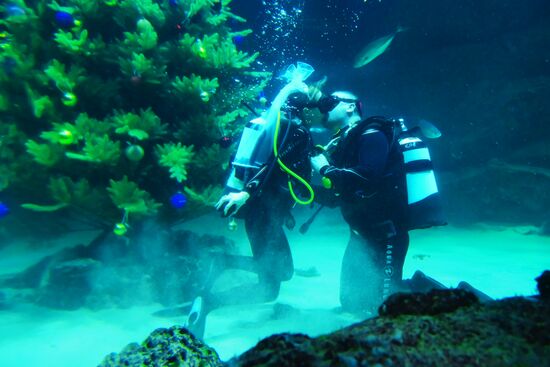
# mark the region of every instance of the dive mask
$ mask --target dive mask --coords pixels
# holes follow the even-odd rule
[[[338,97],[333,95],[324,96],[316,103],[316,107],[318,108],[321,113],[326,114],[333,110],[340,102],[351,103],[355,104],[358,112],[361,117],[362,115],[362,106],[360,101],[356,99]]]

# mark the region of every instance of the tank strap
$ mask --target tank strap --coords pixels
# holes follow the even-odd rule
[[[423,159],[425,160],[418,160],[405,163],[405,172],[410,173],[422,172],[427,171],[433,170],[433,165],[431,161],[432,160]]]

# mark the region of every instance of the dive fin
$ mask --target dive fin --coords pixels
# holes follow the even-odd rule
[[[180,306],[165,308],[155,312],[151,315],[158,317],[163,317],[167,318],[180,316],[189,314],[192,305],[191,301],[186,303]]]
[[[186,328],[196,337],[200,339],[204,338],[206,318],[206,311],[204,306],[204,302],[203,297],[199,296],[195,298],[190,311],[188,317],[186,324]]]
[[[477,289],[468,283],[464,281],[462,281],[458,284],[457,288],[469,291],[475,295],[476,295],[480,302],[485,303],[483,302],[488,302],[493,300],[494,299]]]
[[[414,274],[412,278],[407,282],[413,292],[419,292],[424,293],[428,292],[433,289],[449,289],[446,286],[434,279],[426,275],[422,271],[417,270]]]

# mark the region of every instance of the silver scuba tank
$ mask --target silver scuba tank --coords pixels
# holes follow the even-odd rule
[[[419,137],[407,133],[407,128],[404,123],[404,119],[399,119],[401,130],[402,132],[398,139],[399,146],[403,156],[407,193],[408,203],[408,213],[409,229],[417,229],[443,225],[447,224],[443,211],[440,197],[428,147]]]
[[[266,122],[261,116],[250,121],[245,125],[233,163],[233,166],[236,166],[246,168],[257,168],[251,160],[252,155],[254,150],[265,126]]]
[[[248,122],[244,127],[235,157],[232,163],[232,170],[230,175],[226,184],[228,188],[240,191],[243,189],[245,182],[251,171],[259,169],[257,162],[253,158],[254,152],[262,135],[266,125],[266,120],[260,116]]]

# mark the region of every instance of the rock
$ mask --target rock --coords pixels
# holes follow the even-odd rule
[[[397,293],[390,296],[379,308],[379,315],[384,316],[413,315],[435,315],[440,313],[451,312],[461,307],[466,307],[480,303],[473,293],[460,289],[434,289],[426,293]]]
[[[550,303],[530,300],[522,297],[509,298],[480,304],[469,295],[455,290],[441,290],[420,301],[418,297],[408,298],[423,306],[419,315],[400,313],[372,318],[327,335],[312,338],[303,334],[276,334],[262,340],[254,347],[223,365],[214,351],[180,327],[156,330],[140,345],[131,343],[121,353],[108,355],[99,367],[124,366],[184,366],[269,367],[309,367],[324,366],[347,367],[380,366],[469,366],[473,367],[492,366],[550,366]],[[424,304],[430,300],[436,304],[448,302],[452,305],[446,309],[440,306],[430,308]],[[545,272],[539,279],[547,280],[549,272]],[[411,311],[418,312],[416,306]]]
[[[396,329],[394,332],[394,333],[391,338],[391,341],[396,344],[402,344],[404,339],[403,338],[403,333],[400,329]]]
[[[365,339],[365,341],[368,345],[372,347],[373,346],[380,344],[380,342],[377,336],[373,335],[367,335]]]
[[[51,267],[49,271],[49,275],[44,286],[42,286],[37,294],[37,303],[43,306],[59,309],[64,309],[73,310],[83,306],[86,302],[86,298],[92,287],[91,283],[90,274],[101,265],[98,261],[91,259],[79,259],[58,263]]]
[[[163,328],[155,330],[142,344],[132,343],[127,346],[119,353],[112,353],[105,357],[99,367],[123,367],[162,366],[190,366],[213,367],[222,367],[223,365],[218,355],[215,350],[209,347],[190,333],[184,327],[175,326],[168,329]]]
[[[203,288],[205,279],[205,269],[212,269],[213,253],[222,254],[234,246],[233,242],[221,236],[201,235],[186,230],[172,231],[151,223],[145,223],[142,228],[137,229],[134,237],[124,239],[116,236],[109,231],[102,232],[88,244],[65,248],[51,255],[45,257],[21,272],[0,277],[0,288],[15,289],[20,293],[32,291],[32,296],[27,301],[34,302],[47,307],[72,310],[82,307],[87,307],[95,310],[113,307],[120,307],[124,308],[157,302],[169,307],[192,299]],[[224,270],[225,262],[220,262],[220,269],[214,269],[219,272]],[[10,298],[27,298],[15,296]]]
[[[328,335],[313,338],[300,334],[286,334],[274,335],[261,341],[253,348],[230,361],[229,366],[234,367],[271,366],[335,366],[339,367],[372,366],[469,366],[473,367],[490,366],[537,366],[550,365],[550,316],[550,304],[546,302],[534,302],[521,297],[483,303],[476,303],[470,307],[459,307],[430,315],[413,315],[385,316],[369,319]],[[436,293],[441,301],[450,300],[454,305],[457,294],[454,289]],[[472,300],[467,295],[465,300]]]
[[[96,310],[113,307],[126,308],[136,305],[143,305],[150,304],[154,298],[151,291],[151,286],[148,275],[144,273],[143,266],[136,264],[119,264],[117,265],[108,265],[102,266],[97,269],[90,275],[92,278],[92,288],[87,296],[85,306],[91,309]]]
[[[537,284],[537,288],[539,292],[540,296],[542,300],[550,300],[550,271],[546,270],[540,276],[536,278]]]
[[[358,365],[357,361],[354,357],[341,354],[343,355],[339,355],[338,357],[340,364],[341,365],[345,367],[358,367]]]
[[[250,366],[277,367],[292,367],[290,366],[312,367],[317,365],[315,362],[316,359],[314,350],[310,348],[312,339],[306,335],[302,334],[291,334],[286,333],[271,336],[262,340],[253,348],[243,354],[236,360],[230,361],[230,364],[237,366]],[[333,355],[332,358],[339,359],[339,356]]]

